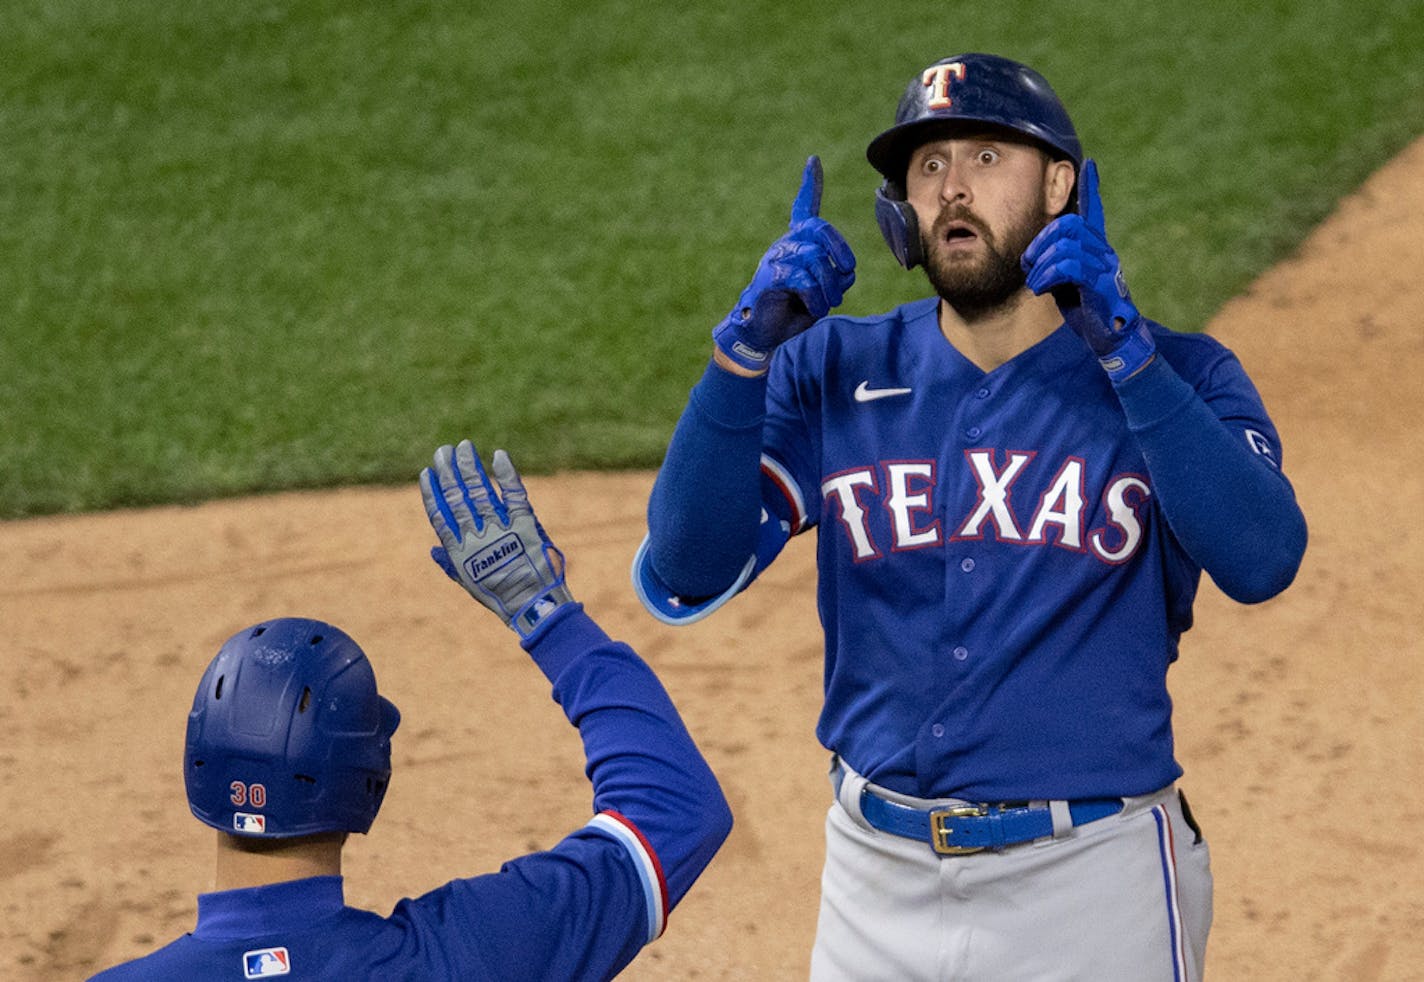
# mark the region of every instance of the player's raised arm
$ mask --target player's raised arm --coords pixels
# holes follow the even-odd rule
[[[1197,392],[1159,355],[1152,329],[1132,301],[1118,257],[1108,241],[1096,162],[1087,160],[1081,178],[1078,213],[1062,216],[1041,230],[1021,258],[1030,290],[1053,293],[1067,325],[1087,343],[1112,381],[1172,529],[1186,551],[1228,596],[1242,602],[1257,602],[1275,596],[1291,583],[1303,557],[1307,538],[1305,519],[1279,466],[1280,451],[1263,407],[1235,357],[1224,359],[1213,375],[1219,387],[1229,377],[1232,390],[1251,393],[1249,407],[1239,398],[1215,400],[1212,392]]]
[[[554,697],[581,735],[593,788],[594,819],[552,851],[511,862],[493,887],[512,914],[498,925],[481,924],[486,964],[518,966],[519,977],[599,978],[617,969],[663,930],[666,917],[708,863],[730,830],[731,813],[717,782],[654,673],[627,645],[610,640],[573,598],[564,577],[564,559],[535,516],[522,480],[504,451],[494,452],[491,480],[469,441],[441,448],[420,479],[428,518],[442,542],[432,553],[445,572],[519,634],[524,648],[552,683]],[[545,921],[557,927],[537,946],[525,935]]]
[[[707,614],[745,585],[758,562],[764,565],[785,540],[777,522],[764,523],[760,469],[767,370],[776,349],[837,307],[854,281],[856,259],[841,234],[820,215],[824,173],[818,156],[809,157],[791,207],[788,231],[770,246],[731,312],[713,329],[714,357],[693,392],[672,436],[649,502],[649,536],[634,563],[633,582],[640,598],[653,615],[671,623],[685,623]]]

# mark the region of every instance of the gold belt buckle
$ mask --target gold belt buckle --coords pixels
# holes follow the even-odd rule
[[[949,840],[953,831],[948,824],[950,819],[962,817],[984,817],[990,812],[986,806],[978,804],[966,804],[933,811],[930,815],[932,846],[936,853],[942,855],[965,855],[985,851],[987,847],[981,846],[960,846],[952,845]]]

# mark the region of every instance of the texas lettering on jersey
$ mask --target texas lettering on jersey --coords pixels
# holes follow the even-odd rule
[[[1146,475],[1130,473],[1115,474],[1091,497],[1082,458],[1068,457],[1049,470],[1036,452],[982,448],[963,451],[964,459],[978,489],[967,505],[937,500],[941,485],[934,460],[881,461],[873,465],[841,471],[822,480],[821,491],[826,508],[835,515],[849,540],[856,563],[882,558],[887,551],[871,529],[871,508],[881,507],[890,517],[889,553],[934,547],[946,541],[982,540],[991,536],[998,542],[1055,547],[1087,554],[1111,566],[1130,560],[1143,540],[1143,509],[1152,492]],[[1038,476],[1030,485],[1046,488],[1036,498],[1014,499],[1015,486],[1027,475]],[[1103,503],[1103,524],[1089,528],[1090,503],[1097,499]]]

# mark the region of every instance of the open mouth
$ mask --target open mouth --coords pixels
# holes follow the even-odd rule
[[[966,244],[975,241],[980,237],[976,229],[963,221],[948,222],[943,231],[943,238],[949,245]]]

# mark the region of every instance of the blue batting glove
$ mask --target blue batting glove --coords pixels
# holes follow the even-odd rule
[[[819,217],[823,178],[820,159],[813,155],[808,159],[799,191],[792,206],[788,233],[776,241],[763,256],[752,279],[727,317],[713,329],[714,344],[733,362],[755,373],[765,370],[775,347],[807,329],[841,303],[845,292],[854,282],[855,257],[845,240],[832,225]]]
[[[1060,216],[1041,231],[1026,250],[1020,262],[1027,275],[1026,285],[1036,294],[1052,292],[1066,324],[1087,342],[1114,383],[1133,376],[1152,360],[1157,350],[1149,329],[1131,299],[1117,255],[1107,241],[1096,163],[1089,159],[1082,169],[1079,192],[1079,213]]]

